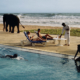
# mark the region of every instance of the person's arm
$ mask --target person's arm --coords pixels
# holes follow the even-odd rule
[[[32,35],[31,39],[32,37],[32,40],[35,35]]]
[[[61,38],[61,37],[64,32],[64,27],[63,27],[61,35],[58,37]]]
[[[40,38],[42,38],[41,34],[39,33],[38,33]]]
[[[11,55],[6,55],[5,57],[13,58],[13,56]]]
[[[62,34],[58,37],[61,38]]]
[[[31,41],[33,38],[34,37],[28,36]]]

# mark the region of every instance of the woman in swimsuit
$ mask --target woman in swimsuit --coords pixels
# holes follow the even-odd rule
[[[32,36],[31,38],[30,33],[28,30],[27,34],[30,40],[33,41],[47,41],[45,40],[44,40],[38,37],[39,38],[32,38],[35,36]]]

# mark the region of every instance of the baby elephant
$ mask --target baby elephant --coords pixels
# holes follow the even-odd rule
[[[16,15],[10,14],[4,14],[3,17],[3,24],[4,28],[3,26],[3,32],[5,29],[7,33],[8,29],[7,28],[9,24],[9,32],[14,33],[14,27],[17,26],[17,33],[21,32],[19,30],[19,25],[20,21],[18,17]],[[11,29],[12,26],[12,31]]]

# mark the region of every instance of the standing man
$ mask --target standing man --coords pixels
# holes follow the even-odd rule
[[[67,42],[65,42],[65,45],[70,46],[70,27],[64,23],[62,23],[63,28],[62,31],[61,35],[58,37],[62,38],[61,37],[65,30],[65,39],[67,39]]]

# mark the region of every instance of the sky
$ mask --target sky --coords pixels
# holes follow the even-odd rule
[[[0,13],[80,13],[80,0],[0,0]]]

